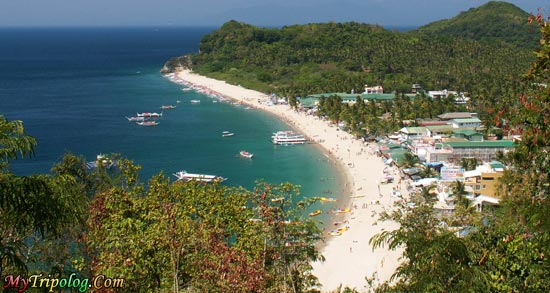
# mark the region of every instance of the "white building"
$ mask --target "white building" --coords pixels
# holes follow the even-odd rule
[[[383,92],[383,87],[378,85],[379,86],[369,87],[367,86],[369,85],[365,85],[365,89],[364,94],[382,94]]]

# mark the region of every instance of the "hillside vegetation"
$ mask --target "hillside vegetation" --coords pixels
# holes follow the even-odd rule
[[[261,28],[235,21],[229,21],[217,30],[205,36],[200,43],[200,53],[189,56],[184,63],[198,73],[265,92],[276,92],[282,95],[297,96],[323,92],[361,92],[364,85],[382,84],[386,92],[408,92],[413,83],[420,83],[425,89],[450,89],[469,92],[475,95],[498,96],[517,93],[519,76],[526,71],[532,59],[532,51],[506,39],[496,42],[479,41],[465,36],[454,35],[437,29],[440,25],[432,24],[418,31],[405,33],[387,30],[379,26],[353,22],[345,23],[322,23],[288,26],[280,28]],[[511,6],[498,3],[490,3],[482,7],[462,13],[461,17],[445,21],[446,28],[458,27],[459,22],[466,19],[477,22],[478,26],[494,30],[515,40],[521,39],[526,29],[511,29],[512,25],[502,25],[487,15],[515,15],[513,19],[522,19],[527,24],[526,13],[518,9],[509,11]],[[167,63],[167,67],[173,68],[182,58],[174,58]],[[469,35],[481,36],[473,33]]]
[[[527,23],[529,14],[511,3],[494,1],[491,1],[479,7],[461,13],[454,18],[437,21],[421,27],[412,33],[425,33],[432,36],[437,35],[452,38],[463,38],[477,40],[486,42],[507,43],[514,45],[520,48],[534,49],[538,44],[540,36],[539,32]]]

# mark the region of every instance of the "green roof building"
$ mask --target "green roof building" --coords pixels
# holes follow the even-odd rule
[[[449,161],[450,160],[459,161],[464,158],[475,158],[481,161],[488,162],[494,160],[498,152],[506,153],[514,149],[514,142],[510,140],[486,140],[484,141],[471,141],[457,142],[437,143],[433,149],[427,150],[426,159],[427,162]]]
[[[452,137],[461,138],[463,138],[469,141],[483,141],[483,134],[479,132],[473,130],[463,129],[457,129],[452,131]]]

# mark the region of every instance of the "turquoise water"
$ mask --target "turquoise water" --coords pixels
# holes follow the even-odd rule
[[[90,161],[99,153],[119,153],[142,166],[142,180],[162,171],[168,175],[183,169],[193,173],[213,174],[229,178],[224,184],[252,188],[258,178],[272,183],[289,182],[301,185],[303,196],[318,196],[337,197],[342,189],[342,182],[331,164],[315,145],[307,145],[286,147],[273,145],[269,140],[273,131],[290,129],[287,125],[265,113],[225,103],[214,103],[213,99],[193,91],[183,92],[181,87],[160,75],[159,70],[169,57],[197,51],[200,38],[213,28],[76,28],[72,29],[0,29],[0,64],[0,114],[11,120],[23,120],[27,132],[37,138],[39,144],[34,158],[13,162],[13,171],[19,174],[44,173],[67,151],[83,155]],[[131,116],[138,112],[161,112],[160,105],[177,105],[176,109],[163,111],[164,115],[157,127],[142,127],[126,120],[124,116]],[[236,156],[241,149],[255,154],[254,159],[243,159]],[[235,136],[221,137],[223,130],[234,132]],[[191,99],[201,99],[201,104],[190,104]],[[322,207],[328,211],[330,203]]]

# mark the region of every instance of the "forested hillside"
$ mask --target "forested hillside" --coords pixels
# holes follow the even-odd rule
[[[497,97],[517,93],[519,75],[527,71],[527,66],[532,60],[532,50],[518,47],[515,43],[509,43],[505,38],[498,42],[479,41],[441,32],[426,34],[427,26],[423,31],[405,33],[387,30],[379,26],[353,22],[345,23],[322,23],[288,26],[280,28],[261,28],[231,20],[217,30],[205,36],[200,45],[200,53],[190,56],[186,64],[199,73],[265,92],[276,92],[283,95],[296,96],[322,92],[360,92],[365,84],[382,84],[386,92],[408,92],[413,83],[419,83],[426,89],[450,89],[469,92],[475,95],[493,96]],[[472,10],[461,14],[461,18],[479,19],[478,26],[496,29],[500,34],[516,36],[513,40],[521,39],[521,35],[525,35],[523,29],[513,30],[499,22],[493,23],[493,19],[486,15],[502,15],[508,13],[509,5],[495,5],[493,10],[483,9]],[[174,58],[167,63],[167,67],[173,67],[182,59]],[[451,27],[461,19],[448,20],[446,26]],[[513,19],[524,18],[518,16]],[[527,23],[526,17],[522,20]]]
[[[506,42],[521,48],[534,49],[538,44],[540,37],[540,33],[527,23],[529,14],[511,3],[496,1],[491,1],[477,8],[472,8],[469,10],[461,13],[454,18],[437,21],[421,27],[413,32],[413,34],[424,33],[434,36],[437,35],[452,38],[463,38],[496,43]]]

